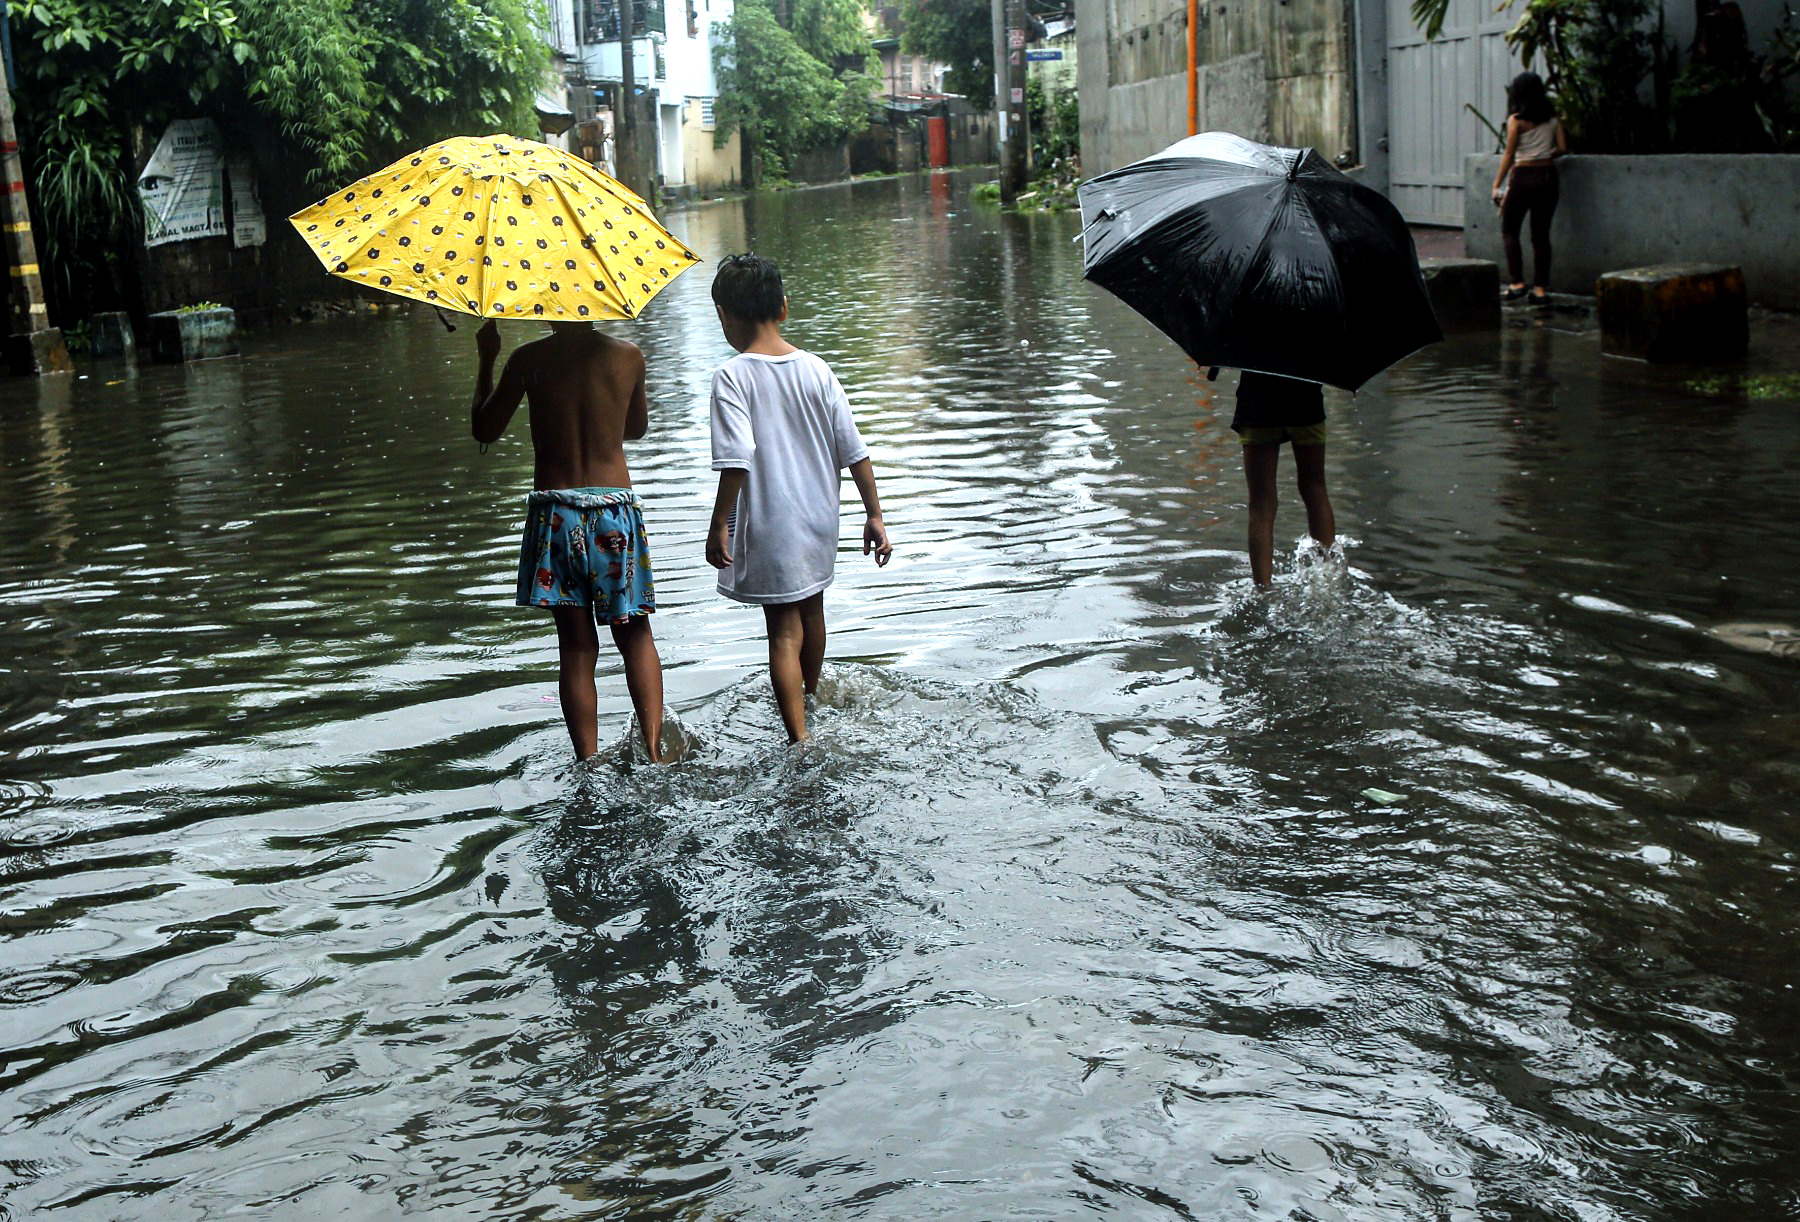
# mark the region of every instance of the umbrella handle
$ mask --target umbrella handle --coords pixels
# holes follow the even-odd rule
[[[450,321],[441,308],[433,306],[434,311],[448,332],[455,333],[456,327]]]

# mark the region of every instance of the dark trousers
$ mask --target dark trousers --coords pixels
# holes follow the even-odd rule
[[[1554,165],[1521,165],[1513,168],[1501,211],[1501,230],[1511,284],[1523,283],[1523,256],[1520,234],[1526,214],[1530,214],[1530,227],[1534,258],[1534,285],[1548,289],[1552,250],[1550,238],[1551,221],[1559,198],[1558,177]]]

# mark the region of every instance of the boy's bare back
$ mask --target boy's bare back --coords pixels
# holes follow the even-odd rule
[[[507,362],[496,387],[476,411],[475,435],[484,441],[500,435],[523,396],[528,400],[530,428],[535,456],[534,486],[540,489],[632,486],[622,442],[643,437],[648,425],[643,356],[637,346],[606,335],[585,324],[556,324],[552,334],[519,347]]]

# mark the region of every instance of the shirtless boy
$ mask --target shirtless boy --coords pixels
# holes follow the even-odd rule
[[[500,438],[523,398],[527,400],[536,467],[521,547],[516,604],[550,608],[559,635],[561,708],[578,760],[596,754],[598,733],[595,675],[599,646],[597,623],[607,623],[623,663],[628,689],[651,761],[662,760],[663,675],[648,616],[655,610],[650,557],[639,501],[633,491],[622,442],[642,438],[649,427],[642,354],[636,346],[600,333],[587,323],[552,322],[550,335],[522,345],[508,359],[496,386],[492,372],[501,347],[498,328],[490,319],[477,333],[479,365],[473,403],[472,433],[484,445]]]

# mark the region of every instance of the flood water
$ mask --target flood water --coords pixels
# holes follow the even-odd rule
[[[648,354],[654,431],[631,452],[654,549],[670,703],[697,747],[664,770],[623,758],[628,704],[615,661],[604,660],[601,765],[574,769],[555,701],[555,647],[547,616],[509,605],[530,452],[521,425],[485,456],[466,437],[474,342],[421,312],[314,323],[247,338],[243,358],[0,387],[0,1218],[774,1218],[1765,1219],[1800,1215],[1797,856],[1800,852],[1800,404],[1699,397],[1674,373],[1602,358],[1588,321],[1566,315],[1436,347],[1350,397],[1331,393],[1330,479],[1347,561],[1296,558],[1300,502],[1285,485],[1275,593],[1250,598],[1229,385],[1200,383],[1172,346],[1081,279],[1074,217],[1004,218],[967,201],[968,178],[862,183],[675,212],[669,226],[708,259],[753,245],[785,266],[795,339],[836,366],[872,445],[897,552],[883,571],[847,549],[826,602],[834,636],[810,751],[785,750],[762,670],[761,616],[716,597],[704,559],[709,371],[727,357],[699,267],[621,331]],[[1764,319],[1755,340],[1765,355],[1796,327]]]

